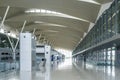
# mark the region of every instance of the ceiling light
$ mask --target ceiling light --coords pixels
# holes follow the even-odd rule
[[[90,21],[80,18],[69,15],[65,14],[61,14],[63,17],[70,18],[82,21],[86,22],[90,22]]]
[[[40,9],[36,9],[35,12],[40,13]]]
[[[64,14],[59,12],[51,11],[50,10],[45,10],[45,9],[29,9],[25,11],[25,13],[37,13],[38,14],[38,13],[42,13],[44,14],[47,13],[47,14],[57,14],[52,16],[59,16],[59,17],[65,17],[66,18],[76,19],[76,20],[84,21],[84,22],[90,22],[90,21],[86,20],[85,19],[79,18],[78,17],[75,17],[67,14]],[[79,0],[79,1],[87,1],[87,0]],[[38,22],[36,21],[35,23],[41,23],[40,21]],[[49,24],[54,26],[53,24]],[[64,25],[63,27],[65,27]],[[90,1],[89,2],[90,2]],[[43,23],[43,22],[42,22]],[[57,26],[58,26],[58,25]],[[59,26],[60,27],[60,26]]]
[[[28,9],[30,10],[26,10],[25,13],[34,13],[35,12],[34,9]]]
[[[50,30],[45,30],[48,32],[58,32],[60,31]]]
[[[47,11],[45,9],[41,9],[41,13],[45,13]]]
[[[63,27],[67,27],[67,26],[56,24],[45,22],[40,21],[36,21],[33,23],[39,24],[43,23],[43,25],[54,26]]]
[[[57,14],[57,12],[53,11],[52,12],[53,14]]]
[[[66,26],[57,24],[47,23],[46,25],[54,26],[63,27],[68,27]]]
[[[56,13],[60,15],[63,13]]]
[[[53,11],[42,9],[29,9],[24,12],[26,13],[43,13],[56,14],[61,14],[61,13]]]
[[[52,13],[52,11],[47,10],[46,13]]]
[[[40,21],[36,21],[33,23],[40,24],[45,22]]]
[[[89,2],[87,3],[92,3],[100,5],[101,4],[93,0],[78,0],[78,1]]]

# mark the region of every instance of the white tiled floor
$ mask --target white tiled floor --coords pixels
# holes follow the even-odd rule
[[[112,67],[107,67],[97,66],[93,66],[89,64],[88,64],[85,66],[75,65],[77,64],[72,65],[72,61],[70,59],[66,59],[65,62],[61,62],[61,63],[54,62],[54,65],[52,65],[52,69],[51,78],[52,76],[51,80],[120,80],[120,69]],[[28,72],[27,73],[23,72],[21,76],[21,79],[24,80],[44,80],[44,71],[42,70],[37,70],[37,71],[32,73]],[[10,72],[0,73],[0,80],[20,80],[19,73],[20,72],[18,72],[12,71],[14,72]],[[31,76],[32,74],[32,78]]]
[[[66,59],[68,60],[65,60],[65,62],[60,64],[60,66],[59,64],[57,70],[53,71],[52,74],[52,80],[80,80],[79,72],[72,66],[72,61],[70,59]]]

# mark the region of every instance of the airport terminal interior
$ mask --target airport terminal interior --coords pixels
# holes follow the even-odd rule
[[[120,0],[0,0],[0,80],[120,80]]]

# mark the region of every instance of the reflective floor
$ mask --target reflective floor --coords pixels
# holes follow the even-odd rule
[[[83,65],[79,65],[73,64],[72,63],[71,59],[67,59],[63,62],[59,62],[61,63],[55,62],[54,61],[52,65],[51,80],[120,80],[120,69],[113,67],[108,66],[108,67],[99,66],[95,66],[88,64],[84,65],[83,63]],[[45,75],[44,71],[45,69],[39,66],[38,67],[37,71],[34,72],[34,70],[31,74],[31,72],[21,72],[19,75],[19,72],[13,71],[9,71],[1,73],[0,74],[0,80],[43,80],[46,78],[44,77]]]

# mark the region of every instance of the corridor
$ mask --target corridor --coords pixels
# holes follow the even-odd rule
[[[99,66],[95,66],[88,64],[86,64],[86,67],[84,64],[79,66],[75,65],[77,64],[72,64],[72,60],[71,59],[67,59],[63,62],[58,63],[56,61],[52,66],[51,76],[51,80],[119,80],[120,78],[120,69],[113,67],[108,66],[108,67]],[[21,77],[25,78],[22,80],[28,80],[26,79],[33,80],[44,80],[44,71],[42,70],[38,70],[36,71],[35,71],[31,74],[30,72],[26,73],[24,73],[26,72],[22,73]],[[0,80],[20,80],[20,76],[19,72],[13,71],[11,72],[7,71],[9,72],[1,73],[0,76]]]

